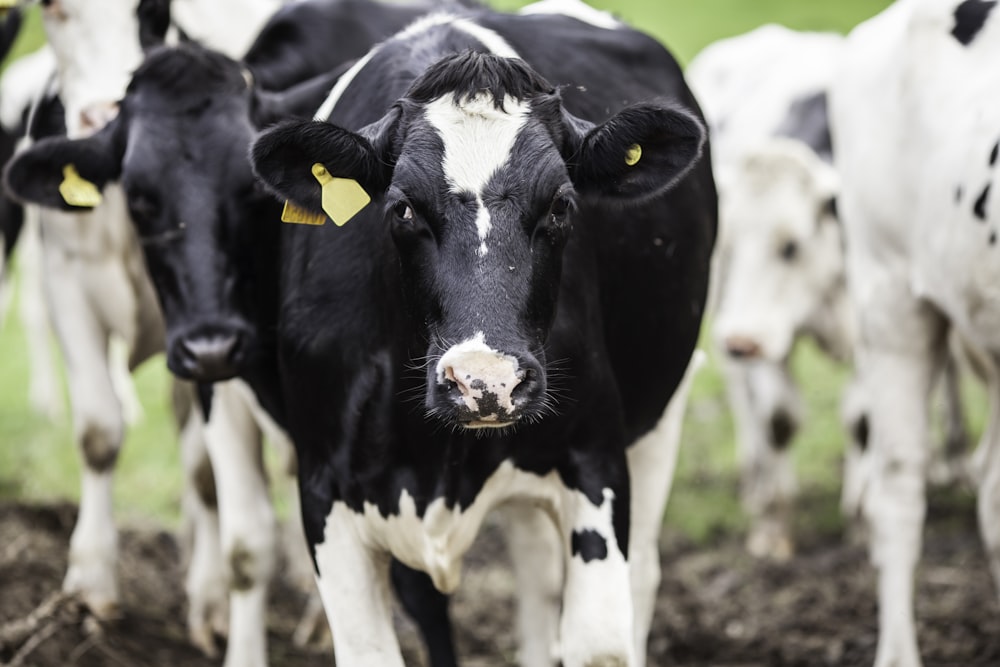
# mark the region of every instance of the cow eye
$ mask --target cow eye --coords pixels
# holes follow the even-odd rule
[[[134,220],[149,220],[156,217],[159,208],[157,202],[150,196],[143,194],[135,194],[129,197],[129,210]]]
[[[781,246],[780,253],[781,256],[784,261],[789,262],[794,261],[798,254],[799,248],[795,240],[788,240]]]
[[[572,201],[567,195],[557,195],[553,201],[550,210],[550,214],[551,218],[554,223],[561,223],[566,220],[572,207]]]
[[[405,223],[412,223],[414,219],[414,213],[412,208],[407,202],[399,202],[393,207],[393,211],[398,220]]]

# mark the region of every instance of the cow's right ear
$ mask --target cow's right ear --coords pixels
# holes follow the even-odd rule
[[[101,197],[92,195],[120,175],[121,153],[114,144],[115,121],[96,134],[84,139],[70,140],[63,137],[54,137],[41,140],[12,158],[4,170],[4,186],[12,198],[21,202],[70,211],[88,210],[96,206]]]
[[[365,127],[365,134],[371,139],[324,121],[293,121],[282,122],[263,132],[250,147],[250,160],[255,174],[276,195],[314,213],[322,212],[322,178],[330,177],[355,181],[371,197],[387,189],[392,170],[383,155],[384,145],[379,132],[374,137]],[[322,176],[317,174],[317,164],[326,170]]]

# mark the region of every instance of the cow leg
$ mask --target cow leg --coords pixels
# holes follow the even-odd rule
[[[841,402],[841,421],[848,436],[848,441],[845,448],[843,478],[840,505],[841,511],[847,522],[847,528],[853,542],[860,544],[866,542],[862,518],[865,494],[871,475],[871,457],[868,451],[870,432],[870,409],[862,383],[860,371],[856,371],[854,376],[845,387]]]
[[[276,566],[276,522],[263,469],[261,433],[242,391],[232,381],[214,384],[206,432],[206,441],[215,476],[222,536],[222,550],[227,568],[230,594],[230,631],[225,663],[226,667],[265,667],[267,663],[266,638],[266,594]]]
[[[563,579],[561,542],[551,517],[542,509],[525,502],[511,502],[501,508],[509,552],[513,565],[517,590],[519,648],[519,664],[523,667],[553,667],[558,659],[555,650],[558,644],[559,610]]]
[[[943,324],[936,314],[909,295],[908,286],[896,283],[895,290],[884,284],[873,285],[869,294],[893,299],[887,303],[871,304],[862,313],[859,361],[865,373],[865,387],[870,407],[870,431],[871,479],[864,497],[865,511],[871,531],[872,558],[879,574],[878,591],[880,632],[875,667],[918,667],[921,663],[917,646],[914,619],[914,573],[921,549],[921,536],[925,514],[925,480],[929,451],[927,416],[930,392],[943,348]]]
[[[629,484],[624,454],[621,461],[587,461],[595,468],[578,472],[581,479],[594,478],[594,470],[600,470],[603,478],[611,482],[601,490],[601,498],[597,503],[581,491],[565,489],[558,511],[560,528],[566,554],[566,574],[560,631],[563,667],[631,667],[635,666],[633,627],[633,614],[627,552],[629,524]]]
[[[981,462],[978,493],[978,515],[980,530],[987,552],[987,556],[997,590],[1000,595],[1000,377],[995,360],[988,384],[990,401],[990,415],[987,429],[979,446],[981,453],[977,461]]]
[[[797,427],[800,411],[798,395],[785,369],[778,364],[762,361],[745,363],[726,362],[727,388],[737,426],[741,479],[742,504],[750,520],[747,548],[754,556],[782,561],[787,560],[793,551],[790,522],[791,506],[796,488],[794,470],[789,451],[790,442]]]
[[[68,386],[72,409],[75,439],[82,455],[83,467],[79,514],[70,542],[69,565],[63,585],[64,590],[78,594],[93,613],[102,618],[118,614],[119,592],[116,574],[117,560],[117,535],[113,514],[112,485],[114,469],[123,438],[124,425],[120,406],[111,382],[108,355],[109,333],[89,307],[86,291],[61,257],[46,257],[47,294],[52,320],[57,332],[66,363]]]
[[[628,464],[631,483],[631,515],[629,548],[631,587],[633,601],[635,654],[637,667],[645,666],[648,634],[651,626],[661,575],[659,555],[659,539],[663,515],[669,494],[679,451],[682,425],[692,379],[704,362],[705,354],[699,350],[694,353],[687,371],[656,427],[627,450]]]
[[[337,665],[364,665],[368,667],[405,667],[393,625],[389,580],[389,554],[371,548],[360,533],[356,515],[340,501],[334,502],[329,515],[325,518],[308,515],[311,506],[322,506],[322,499],[303,495],[304,517],[308,525],[322,526],[322,542],[313,544],[318,574],[317,582],[334,638],[335,657]]]
[[[416,623],[426,646],[431,667],[457,667],[457,658],[455,654],[452,628],[448,611],[449,597],[437,590],[428,574],[408,567],[394,559],[390,565],[391,579],[398,597],[407,613]]]
[[[42,251],[37,207],[25,206],[26,217],[18,251],[18,262],[20,277],[20,304],[19,315],[24,328],[30,371],[28,392],[30,405],[35,412],[54,420],[63,418],[64,410],[60,380],[52,354],[50,321],[45,306]]]
[[[228,631],[228,589],[220,538],[220,531],[214,475],[204,440],[204,423],[200,411],[194,406],[193,386],[174,380],[173,391],[175,418],[180,427],[181,457],[185,473],[185,484],[182,501],[185,524],[190,528],[191,536],[185,586],[188,602],[188,629],[191,642],[206,654],[213,657],[217,654],[216,635],[226,635]]]

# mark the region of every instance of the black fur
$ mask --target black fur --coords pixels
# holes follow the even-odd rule
[[[950,33],[962,44],[968,46],[976,37],[985,24],[996,5],[996,0],[966,0],[957,6],[954,13],[955,25]]]

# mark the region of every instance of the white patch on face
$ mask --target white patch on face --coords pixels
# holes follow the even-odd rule
[[[461,389],[466,406],[473,411],[479,411],[479,402],[486,392],[495,395],[498,405],[509,413],[513,413],[512,391],[521,382],[519,364],[516,358],[495,350],[485,343],[484,332],[477,332],[474,337],[449,348],[436,364],[436,375],[438,383],[443,384],[447,381],[455,382]],[[487,426],[492,422],[502,425],[499,414],[480,415],[481,426]]]
[[[518,13],[524,15],[551,14],[567,16],[600,28],[612,30],[621,28],[622,24],[613,17],[610,13],[596,9],[578,0],[542,0],[521,9]]]
[[[481,258],[487,253],[486,240],[491,228],[489,212],[482,199],[482,193],[490,179],[509,160],[511,151],[530,111],[530,104],[505,95],[503,108],[497,108],[489,94],[482,94],[456,105],[455,94],[448,94],[431,102],[425,106],[425,116],[441,137],[444,147],[443,170],[451,191],[455,193],[469,192],[475,195],[478,207],[476,225],[480,245],[477,252]]]

